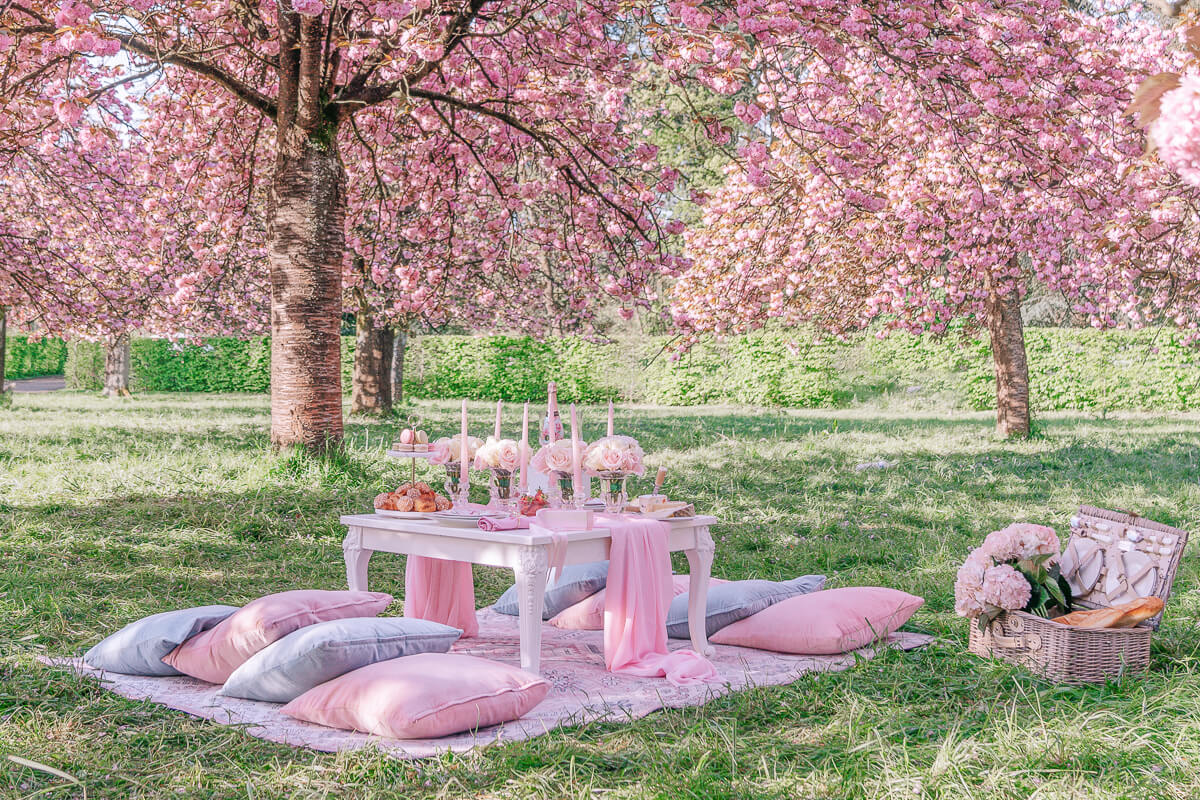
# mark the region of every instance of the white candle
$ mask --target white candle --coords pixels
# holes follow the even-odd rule
[[[581,443],[578,416],[576,407],[573,402],[570,408],[571,422],[572,460],[573,476],[573,491],[577,499],[583,492]]]
[[[607,432],[607,436],[610,437],[614,436],[614,409],[612,400],[610,400],[608,406]]]
[[[469,453],[468,434],[467,401],[463,398],[461,412],[461,431],[460,454],[460,487],[465,492],[469,485],[469,472],[468,459]]]
[[[523,410],[522,429],[522,434],[520,446],[520,475],[518,487],[519,494],[526,494],[528,485],[527,475],[529,463],[529,439],[528,435],[529,415],[529,403],[525,402]]]
[[[497,401],[495,422],[494,429],[494,438],[498,441],[501,437],[502,407],[502,401]]]

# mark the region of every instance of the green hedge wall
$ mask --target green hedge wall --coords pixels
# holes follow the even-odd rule
[[[4,377],[8,380],[13,380],[50,375],[62,375],[67,357],[67,346],[61,339],[45,338],[35,341],[24,335],[15,335],[6,337],[6,355],[4,367]]]
[[[885,339],[862,335],[845,342],[802,337],[793,332],[765,332],[699,345],[673,361],[667,338],[647,337],[606,346],[573,339],[538,341],[525,337],[426,336],[410,338],[405,376],[406,395],[419,398],[460,397],[514,401],[543,399],[547,381],[557,380],[564,401],[599,402],[611,397],[665,405],[728,403],[797,407],[841,407],[867,400],[902,396],[906,403],[925,398],[943,405],[981,409],[994,408],[993,372],[988,344],[961,334],[939,339],[895,335]],[[1026,331],[1034,407],[1039,410],[1200,409],[1200,355],[1173,330],[1114,331],[1032,328]],[[263,392],[269,390],[269,339],[214,339],[202,346],[175,346],[163,340],[135,340],[132,346],[133,388],[140,391]],[[102,384],[103,356],[96,345],[76,344],[70,347],[67,372],[70,387],[97,390]],[[343,383],[348,392],[354,347],[353,337],[343,337]]]

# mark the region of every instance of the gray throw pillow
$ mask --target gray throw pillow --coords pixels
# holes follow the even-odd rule
[[[772,605],[788,598],[822,589],[826,579],[824,575],[806,575],[787,581],[748,580],[734,581],[710,586],[707,594],[706,635],[711,636],[723,627],[750,616]],[[688,625],[688,593],[674,597],[669,608],[667,618],[668,637],[685,639],[690,637]]]
[[[182,674],[174,668],[162,662],[162,658],[188,639],[215,626],[236,611],[238,607],[222,605],[211,605],[155,614],[133,622],[99,642],[87,651],[83,658],[85,663],[95,668],[117,673],[152,676],[177,676]]]
[[[547,586],[544,596],[543,620],[549,620],[568,607],[587,598],[605,588],[607,581],[609,566],[609,560],[571,565],[565,567],[556,583]],[[514,585],[504,592],[494,605],[494,610],[500,613],[515,616],[519,616],[518,588]]]
[[[420,653],[446,653],[462,634],[460,629],[421,619],[396,617],[390,618],[360,617],[328,621],[304,627],[271,644],[251,657],[231,674],[219,693],[225,695],[272,702],[287,703],[314,687],[349,672],[377,662]]]

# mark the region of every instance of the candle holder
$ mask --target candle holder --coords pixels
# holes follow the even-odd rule
[[[454,509],[461,510],[469,502],[469,484],[464,486],[460,481],[461,468],[459,463],[449,462],[445,464],[447,478],[444,485],[447,496],[450,500]]]
[[[512,514],[514,502],[516,498],[512,477],[512,471],[498,468],[490,468],[489,496],[491,505]]]
[[[600,481],[600,492],[599,497],[604,504],[606,513],[614,514],[623,512],[628,499],[626,488],[626,483],[630,473],[618,471],[603,471],[598,473]]]

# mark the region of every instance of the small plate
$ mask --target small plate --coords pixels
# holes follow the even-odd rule
[[[480,519],[486,518],[503,518],[509,515],[502,512],[494,511],[489,511],[476,514],[469,514],[458,513],[451,511],[443,511],[430,515],[431,518],[438,520],[451,525],[467,527],[472,527],[477,526]]]
[[[384,516],[401,519],[422,519],[430,517],[430,513],[426,512],[403,512],[391,510],[380,509],[376,508],[373,513]]]

